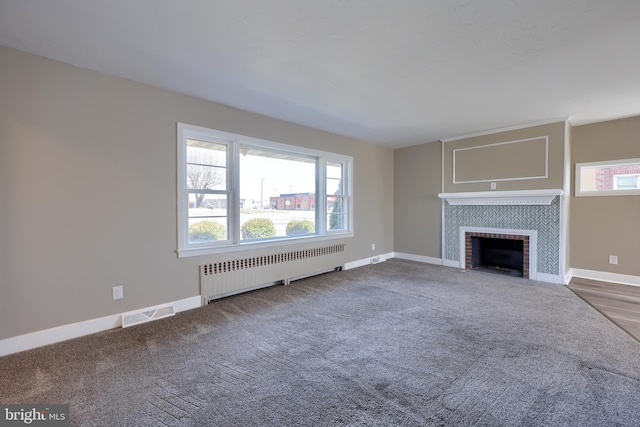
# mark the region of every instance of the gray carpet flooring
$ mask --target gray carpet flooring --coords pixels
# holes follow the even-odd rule
[[[443,426],[631,426],[640,424],[640,344],[564,287],[486,273],[472,272],[393,259],[383,263],[316,277],[223,299],[202,308],[132,328],[113,330],[0,358],[0,403],[69,403],[72,425],[127,426],[392,426],[434,425]]]

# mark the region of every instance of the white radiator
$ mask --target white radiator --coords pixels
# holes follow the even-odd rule
[[[200,265],[200,282],[203,305],[207,304],[212,300],[280,283],[287,284],[291,281],[331,271],[342,270],[344,264],[343,260],[344,244],[339,244],[315,248],[292,251]]]

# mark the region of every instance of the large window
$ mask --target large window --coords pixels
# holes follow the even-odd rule
[[[301,239],[319,239],[352,235],[352,205],[351,182],[352,159],[346,156],[277,143],[209,129],[178,123],[178,256],[198,255],[257,245],[278,245]]]
[[[640,194],[640,159],[627,159],[622,160],[582,163],[576,163],[576,196],[598,196],[629,195]]]

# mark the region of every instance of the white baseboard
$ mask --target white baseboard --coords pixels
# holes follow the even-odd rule
[[[564,279],[564,284],[567,285],[570,283],[572,276],[572,272],[570,268],[566,273]]]
[[[443,266],[449,267],[460,268],[460,262],[461,261],[444,259],[442,263]]]
[[[438,265],[442,265],[442,259],[438,258],[412,254],[399,252],[394,252],[394,257],[396,258],[413,261],[425,263]]]
[[[575,268],[571,268],[569,274],[570,278],[575,277],[614,283],[636,286],[640,286],[640,276],[627,275],[615,273],[605,272]]]
[[[122,315],[128,313],[122,313],[61,326],[1,340],[0,341],[0,357],[19,352],[95,333],[110,329],[116,328],[121,326]],[[172,304],[176,313],[199,307],[201,306],[201,296],[195,296],[188,298],[142,309],[144,311],[153,309],[168,304]]]
[[[361,267],[367,265],[371,264],[371,260],[370,258],[366,258],[366,259],[359,260],[351,262],[345,263],[344,268],[344,270],[348,270]]]
[[[393,258],[393,253],[387,253],[383,254],[375,255],[371,257],[346,263],[345,262],[344,269],[345,270],[353,269],[374,263],[371,258],[376,258],[380,259],[375,263],[386,261],[388,259]]]
[[[559,284],[564,284],[564,277],[560,276],[561,275],[556,275],[538,272],[536,275],[536,280],[548,283]]]

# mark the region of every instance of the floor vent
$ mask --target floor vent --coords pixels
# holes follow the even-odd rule
[[[122,316],[122,326],[123,328],[163,318],[174,315],[175,313],[173,305],[169,305],[152,309],[124,314]]]

